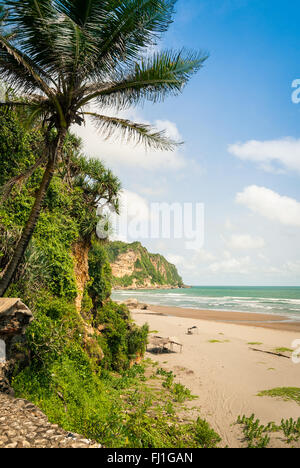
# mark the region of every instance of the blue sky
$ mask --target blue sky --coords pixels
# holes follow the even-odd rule
[[[152,202],[205,203],[205,244],[193,250],[186,249],[185,240],[140,239],[152,251],[162,253],[177,265],[186,283],[202,285],[299,285],[300,273],[299,233],[300,229],[300,105],[292,102],[292,82],[300,77],[299,53],[300,47],[299,14],[300,6],[296,1],[247,0],[178,0],[175,20],[158,48],[179,48],[184,47],[208,51],[211,55],[204,68],[191,81],[180,97],[167,99],[162,103],[131,110],[127,116],[156,124],[160,128],[166,127],[172,135],[180,137],[185,141],[185,146],[174,154],[145,154],[142,149],[134,151],[117,143],[104,144],[89,126],[79,132],[84,139],[86,153],[105,160],[120,177],[130,202],[139,206],[142,212]]]

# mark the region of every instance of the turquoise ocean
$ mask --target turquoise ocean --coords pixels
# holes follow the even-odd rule
[[[248,312],[262,314],[272,314],[285,316],[287,320],[300,320],[300,287],[204,287],[200,287],[196,286],[189,289],[155,290],[137,290],[131,291],[127,290],[117,291],[113,291],[112,298],[120,301],[132,298],[136,298],[140,301],[150,304],[157,305],[210,310]]]

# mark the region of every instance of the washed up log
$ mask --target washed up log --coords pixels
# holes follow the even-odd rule
[[[290,357],[286,355],[279,353],[268,351],[263,350],[254,348],[249,348],[252,350],[256,352],[259,352],[272,355],[285,358],[288,359],[290,359]]]

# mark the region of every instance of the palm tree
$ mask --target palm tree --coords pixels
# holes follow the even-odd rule
[[[164,132],[159,132],[149,126],[116,117],[108,117],[104,112],[109,108],[122,110],[147,100],[154,102],[160,101],[166,96],[179,94],[192,75],[202,67],[207,55],[198,52],[178,51],[165,51],[146,56],[146,47],[153,46],[172,21],[176,0],[5,0],[5,7],[9,15],[0,39],[0,78],[8,83],[21,98],[1,105],[8,107],[25,106],[32,122],[39,118],[47,128],[45,139],[48,149],[44,175],[28,220],[12,257],[3,274],[0,284],[0,297],[6,292],[34,231],[46,193],[58,163],[62,159],[64,141],[71,124],[83,124],[87,115],[95,121],[106,138],[119,131],[126,141],[131,140],[156,149],[173,150],[177,143],[169,140]],[[98,105],[99,113],[89,112],[87,108],[88,104]],[[11,39],[7,37],[7,32],[12,33]],[[55,138],[49,138],[55,130]]]

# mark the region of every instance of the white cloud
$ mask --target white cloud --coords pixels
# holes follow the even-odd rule
[[[246,160],[258,163],[260,167],[267,171],[282,172],[282,167],[286,170],[293,170],[300,173],[300,139],[290,138],[283,138],[283,139],[264,141],[253,140],[242,143],[233,144],[228,146],[228,151],[237,157],[242,160]]]
[[[234,227],[231,221],[229,220],[231,219],[227,219],[225,223],[225,229],[230,231],[230,230],[234,229]]]
[[[201,249],[196,255],[196,259],[201,262],[209,262],[215,260],[215,256],[208,251],[204,250],[206,249]]]
[[[114,233],[111,237],[111,240],[121,240],[125,242],[132,242],[138,239],[139,235],[145,234],[143,231],[148,224],[150,217],[150,210],[149,205],[146,199],[135,193],[128,190],[122,190],[119,198],[120,200],[120,215],[114,214],[110,216],[110,219],[113,227]]]
[[[259,237],[255,237],[247,234],[235,234],[230,237],[229,241],[227,241],[227,245],[231,248],[236,249],[259,249],[264,247],[265,246],[265,242],[263,238]]]
[[[296,200],[287,196],[283,196],[267,188],[253,185],[245,188],[243,192],[237,194],[236,199],[237,203],[247,206],[252,212],[257,213],[271,220],[276,221],[284,225],[300,227],[300,203]]]
[[[185,258],[182,256],[174,254],[168,253],[170,254],[166,254],[166,258],[170,263],[175,265],[179,267],[184,265],[185,263]]]
[[[139,186],[136,187],[139,192],[143,194],[151,197],[154,196],[160,196],[166,193],[166,182],[161,186],[157,187],[153,187]]]
[[[287,261],[283,266],[283,270],[287,271],[289,273],[296,274],[300,274],[300,261]]]
[[[104,161],[111,166],[125,166],[150,170],[178,170],[185,166],[185,159],[179,148],[174,151],[162,151],[146,150],[142,144],[137,146],[131,143],[126,143],[121,141],[116,132],[116,138],[112,138],[106,141],[101,138],[101,134],[95,127],[91,120],[87,118],[85,126],[74,126],[73,131],[83,140],[84,152],[91,157],[96,157]],[[182,138],[177,128],[176,124],[168,120],[157,120],[152,125],[159,130],[165,130],[168,136],[180,142]],[[131,110],[117,114],[120,117],[143,123],[148,124],[137,112],[131,109]],[[104,115],[113,115],[111,111],[104,111]]]
[[[251,260],[249,256],[240,258],[235,258],[230,256],[230,255],[227,251],[224,260],[217,261],[211,264],[208,268],[210,272],[215,273],[231,273],[248,274],[250,270],[251,266]]]
[[[126,216],[130,219],[136,218],[142,221],[148,220],[150,216],[150,212],[149,205],[146,199],[134,192],[127,190],[122,190],[120,198],[120,216]]]

